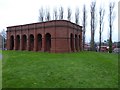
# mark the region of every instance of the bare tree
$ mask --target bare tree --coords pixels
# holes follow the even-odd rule
[[[3,51],[5,48],[6,38],[7,38],[6,31],[3,29],[0,33],[1,37],[2,35],[2,41],[1,39],[2,43],[2,47]]]
[[[50,11],[47,7],[46,12],[45,17],[46,15],[45,20],[48,21],[50,20]]]
[[[95,11],[96,7],[96,2],[94,1],[95,2],[91,2],[91,7],[90,5],[91,11],[91,45],[90,43],[91,47],[91,51],[92,49],[94,52],[95,48],[95,44],[94,39],[95,33],[96,23],[96,19],[95,21],[96,17],[96,9]]]
[[[42,6],[39,10],[39,21],[42,22],[44,21],[44,11]]]
[[[68,16],[67,14],[67,18],[70,22],[71,18],[72,12],[70,8],[67,9]]]
[[[99,12],[99,22],[100,26],[99,35],[99,52],[101,49],[101,37],[103,29],[102,30],[103,26],[103,22],[105,11],[105,9],[101,8],[103,7],[100,7]]]
[[[109,30],[110,28],[109,35],[109,53],[112,53],[112,30],[114,18],[115,16],[113,14],[114,10],[113,12],[115,6],[115,2],[110,2],[109,5]]]
[[[78,24],[79,24],[79,12],[80,14],[79,8],[76,8],[75,15],[75,23]]]
[[[62,20],[63,18],[64,10],[62,6],[61,6],[59,10],[59,19]]]
[[[54,8],[53,15],[53,19],[55,20],[59,19],[58,18],[57,8]]]
[[[84,4],[83,9],[83,51],[84,49],[85,41],[85,37],[86,27],[87,21],[86,23],[87,15],[86,6]]]

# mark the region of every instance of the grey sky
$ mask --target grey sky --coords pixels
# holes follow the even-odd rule
[[[82,25],[82,11],[83,5],[84,3],[87,7],[87,21],[88,19],[87,25],[86,38],[86,42],[89,42],[90,40],[90,8],[90,4],[92,0],[0,0],[0,31],[4,29],[6,30],[6,27],[9,26],[19,25],[24,24],[38,22],[39,10],[42,7],[46,9],[47,8],[49,8],[51,12],[51,18],[53,18],[52,12],[53,10],[53,8],[60,8],[58,7],[63,6],[64,8],[64,18],[65,20],[67,15],[66,13],[67,7],[70,7],[72,10],[72,22],[74,22],[74,14],[76,7],[79,7],[80,9],[80,25]],[[108,20],[108,16],[109,2],[111,1],[115,1],[115,7],[114,9],[116,17],[115,16],[113,31],[113,41],[117,41],[118,39],[118,0],[96,0],[97,8],[96,6],[97,14],[97,20],[99,21],[99,6],[102,5],[105,9],[106,10],[105,17],[104,21],[105,21],[103,34],[102,36],[102,40],[106,40],[109,36],[108,32],[109,28]],[[99,23],[98,21],[96,32],[95,39],[97,42],[99,39]]]

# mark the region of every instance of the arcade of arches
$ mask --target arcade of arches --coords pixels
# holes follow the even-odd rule
[[[63,20],[55,20],[51,21],[39,23],[36,23],[24,25],[13,26],[11,27],[7,27],[7,49],[10,50],[24,50],[33,51],[50,52],[55,52],[53,53],[62,52],[73,52],[80,51],[82,48],[82,27],[71,22]]]

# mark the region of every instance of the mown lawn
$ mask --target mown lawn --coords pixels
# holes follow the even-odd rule
[[[2,54],[2,50],[0,50],[0,54]]]
[[[99,88],[117,88],[118,86],[118,55],[116,54],[101,53],[93,52],[88,52],[68,53],[61,54],[45,53],[37,52],[19,51],[3,51],[3,77],[3,88],[51,88]]]

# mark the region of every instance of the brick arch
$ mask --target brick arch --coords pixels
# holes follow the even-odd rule
[[[74,52],[74,36],[71,32],[70,37],[70,47],[72,52]]]
[[[67,52],[78,51],[80,48],[82,49],[79,45],[79,41],[82,47],[82,41],[83,40],[78,40],[79,39],[79,35],[82,36],[82,27],[71,22],[63,20],[53,20],[51,21],[43,22],[33,23],[22,25],[13,26],[7,27],[7,50],[12,49],[16,50],[17,47],[18,49],[16,42],[16,36],[19,35],[20,35],[20,50],[42,51],[43,52],[47,51],[48,52],[60,53]],[[76,34],[78,39],[76,40],[76,48],[75,45],[75,34]],[[70,41],[70,35],[72,32],[73,36],[71,34],[71,42]],[[37,35],[40,34],[42,34],[41,35]],[[12,34],[13,36],[13,37],[11,36]],[[42,35],[42,37],[40,36]],[[80,38],[82,39],[82,37]],[[72,39],[73,37],[73,41]],[[71,44],[70,46],[70,42]],[[76,49],[77,47],[77,50]]]
[[[10,36],[10,50],[13,50],[14,48],[14,36],[12,36],[14,35]]]
[[[43,35],[39,34],[37,36],[37,51],[41,51],[42,45],[42,36]]]
[[[29,43],[30,49],[28,50],[33,51],[34,47],[34,35],[32,34],[30,34],[29,38],[30,42]]]
[[[16,50],[20,50],[20,35],[17,35],[16,38]]]
[[[51,34],[50,33],[46,33],[45,36],[45,50],[46,52],[50,52],[51,46]]]
[[[24,35],[22,35],[22,50],[27,50],[27,37],[24,33]]]

